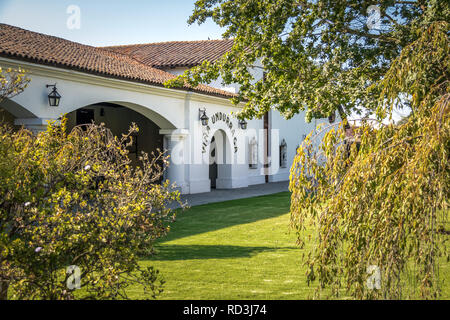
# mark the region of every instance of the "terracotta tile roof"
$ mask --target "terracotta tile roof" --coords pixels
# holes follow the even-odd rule
[[[0,24],[0,55],[6,57],[41,64],[69,69],[101,76],[121,79],[130,81],[162,86],[165,81],[174,78],[174,75],[144,64],[126,55],[108,50],[85,45],[56,37],[25,30],[17,27],[4,24]],[[232,93],[204,85],[200,85],[194,89],[187,86],[178,89],[229,98],[235,95]]]
[[[143,44],[103,47],[111,51],[125,54],[147,65],[158,68],[169,67],[191,67],[199,64],[206,60],[213,62],[218,59],[231,49],[233,42],[232,38],[224,40],[211,40],[189,41],[177,41]]]

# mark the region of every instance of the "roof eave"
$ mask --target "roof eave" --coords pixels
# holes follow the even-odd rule
[[[68,70],[72,70],[80,72],[94,75],[103,77],[116,79],[128,81],[138,83],[151,85],[165,88],[164,84],[156,81],[144,80],[136,78],[116,75],[109,73],[101,72],[83,68],[73,65],[64,64],[46,60],[33,58],[12,53],[0,52],[0,56],[3,57],[21,61],[54,67]],[[170,89],[185,91],[189,92],[190,91],[202,94],[226,99],[230,99],[234,97],[234,95],[221,94],[216,92],[210,92],[194,88],[186,87],[173,87]]]

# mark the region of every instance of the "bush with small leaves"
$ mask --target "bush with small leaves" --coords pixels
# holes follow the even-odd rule
[[[26,130],[13,131],[5,125],[0,128],[0,277],[3,289],[3,298],[22,299],[127,299],[126,287],[135,282],[143,286],[143,297],[155,298],[161,291],[163,282],[158,272],[152,268],[141,268],[138,262],[141,257],[153,254],[153,242],[169,232],[169,224],[175,217],[174,211],[168,208],[167,203],[179,200],[179,192],[174,190],[168,181],[159,182],[169,158],[159,151],[153,155],[141,154],[139,166],[133,167],[128,156],[128,148],[132,142],[132,134],[139,130],[134,124],[128,133],[119,138],[114,136],[105,126],[93,124],[75,127],[69,134],[66,129],[66,117],[59,123],[50,123],[47,130],[36,136]],[[73,274],[65,272],[69,266],[76,266],[80,272],[80,288],[68,285]]]

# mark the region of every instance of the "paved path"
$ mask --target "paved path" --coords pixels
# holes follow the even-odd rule
[[[277,193],[285,191],[288,191],[289,181],[283,181],[281,182],[275,182],[250,186],[245,188],[227,189],[212,189],[212,191],[207,193],[191,194],[181,196],[183,203],[187,201],[188,205],[192,207],[193,206],[210,203],[220,202],[237,199],[247,198]]]

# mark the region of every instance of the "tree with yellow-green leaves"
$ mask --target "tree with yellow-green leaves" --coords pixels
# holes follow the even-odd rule
[[[335,297],[349,295],[355,298],[384,299],[398,299],[411,297],[438,298],[443,280],[439,272],[442,263],[448,263],[449,253],[445,243],[448,239],[449,153],[449,39],[450,3],[444,0],[382,1],[348,0],[344,1],[272,0],[198,0],[189,22],[203,23],[209,18],[225,29],[224,37],[234,39],[233,47],[223,58],[194,67],[166,85],[171,86],[186,82],[194,86],[220,77],[225,84],[238,83],[241,89],[233,102],[243,102],[245,106],[238,116],[242,118],[259,118],[274,108],[288,119],[300,111],[306,111],[306,121],[338,112],[342,121],[325,134],[311,133],[298,149],[291,169],[290,188],[292,192],[291,220],[300,244],[315,241],[304,260],[308,268],[307,280],[318,285],[317,295],[330,294]],[[412,114],[398,125],[387,124],[395,108],[409,108]],[[347,118],[351,114],[372,117],[372,121],[363,121],[359,128],[350,128]],[[264,79],[253,79],[254,68],[264,68]],[[314,234],[307,234],[310,224]]]
[[[0,103],[4,99],[13,97],[21,93],[27,86],[30,80],[26,75],[26,71],[21,69],[17,69],[9,68],[5,70],[0,67]]]
[[[168,164],[168,157],[160,152],[150,155],[142,153],[139,166],[133,167],[128,155],[133,135],[139,129],[133,125],[128,133],[116,138],[104,125],[91,124],[76,127],[69,133],[66,128],[66,117],[59,122],[49,123],[47,131],[35,135],[26,129],[14,130],[4,123],[0,128],[0,299],[127,299],[127,286],[139,284],[143,291],[143,298],[155,298],[162,290],[163,281],[157,270],[151,267],[143,268],[137,263],[141,257],[152,255],[154,241],[167,233],[176,213],[166,205],[173,201],[179,201],[179,192],[173,190],[168,181],[160,183],[164,166]],[[23,87],[17,83],[15,89],[9,87],[8,81],[2,83],[5,98],[22,91]],[[7,72],[4,77],[19,79],[13,72]]]
[[[364,123],[349,137],[343,125],[326,133],[314,157],[307,157],[306,151],[314,142],[313,136],[308,137],[298,152],[291,170],[292,210],[292,223],[300,235],[310,224],[315,228],[318,246],[308,254],[306,262],[309,267],[308,280],[313,281],[317,279],[320,287],[331,287],[337,297],[346,291],[357,298],[438,298],[444,279],[440,277],[439,266],[443,263],[448,263],[449,253],[445,243],[449,240],[448,209],[450,174],[449,154],[450,150],[450,122],[449,115],[450,99],[447,74],[441,72],[448,69],[449,58],[448,25],[444,23],[435,23],[421,33],[418,39],[405,48],[386,73],[384,79],[371,89],[380,91],[378,112],[380,120],[398,103],[399,95],[405,93],[410,95],[412,114],[401,125]],[[376,287],[368,283],[371,279],[379,282]],[[301,234],[298,240],[304,243],[305,239]],[[325,157],[325,165],[319,161]]]

